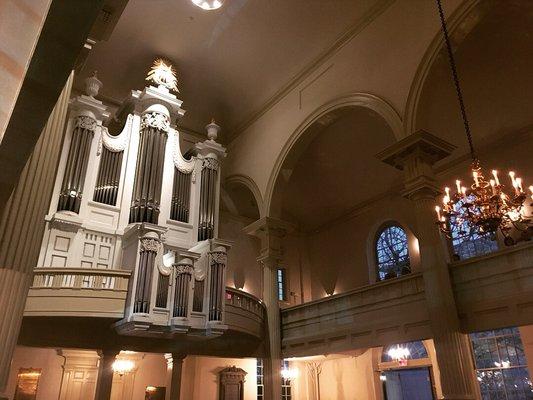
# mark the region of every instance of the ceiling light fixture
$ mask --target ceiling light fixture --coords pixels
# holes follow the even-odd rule
[[[436,0],[453,79],[462,117],[464,128],[470,151],[471,161],[471,172],[474,182],[468,187],[463,186],[460,180],[456,180],[456,189],[452,193],[449,187],[445,187],[445,194],[442,201],[443,205],[435,207],[437,215],[439,228],[450,238],[455,234],[460,236],[467,235],[472,236],[489,234],[494,235],[499,230],[503,234],[505,245],[513,245],[516,241],[511,236],[511,232],[515,229],[521,232],[521,240],[529,240],[532,235],[531,219],[525,217],[524,205],[529,196],[524,192],[522,179],[516,176],[514,171],[509,172],[510,179],[514,190],[506,191],[505,186],[501,184],[496,170],[492,170],[492,179],[487,179],[484,174],[475,150],[464,103],[448,32],[442,7],[441,0]],[[531,199],[533,199],[533,186],[530,185]]]
[[[191,0],[193,4],[205,10],[209,11],[219,9],[223,4],[224,0]]]

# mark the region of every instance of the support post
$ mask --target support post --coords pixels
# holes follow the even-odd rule
[[[437,359],[439,366],[443,399],[453,400],[479,399],[479,387],[476,382],[473,361],[468,336],[460,331],[460,327],[444,244],[435,222],[434,209],[439,191],[434,175],[433,166],[436,162],[448,156],[456,147],[424,131],[418,131],[378,154],[378,158],[404,172],[405,188],[403,195],[413,202],[418,230],[421,265],[423,272],[427,305],[430,317]]]
[[[32,281],[32,272],[37,263],[44,227],[43,217],[48,209],[63,137],[63,131],[74,74],[71,74],[43,131],[3,211],[0,221],[0,310],[0,342],[2,346],[0,353],[0,398],[4,397],[11,364],[11,360],[16,344],[22,319],[27,294]]]
[[[110,400],[114,373],[113,368],[113,364],[117,355],[120,351],[107,349],[102,351],[101,350],[97,381],[95,397],[95,400]]]
[[[169,395],[167,400],[180,400],[181,386],[183,363],[185,356],[186,355],[175,353],[165,355],[167,361],[167,365],[170,371],[170,385],[166,384],[170,387]]]
[[[265,217],[244,228],[244,232],[248,234],[259,238],[261,242],[261,253],[257,260],[263,267],[263,300],[266,306],[267,312],[268,335],[269,351],[268,358],[264,358],[264,371],[265,399],[273,400],[277,400],[281,398],[281,363],[282,359],[281,350],[281,331],[280,310],[278,298],[277,269],[282,258],[282,240],[292,228],[291,224],[269,217]]]

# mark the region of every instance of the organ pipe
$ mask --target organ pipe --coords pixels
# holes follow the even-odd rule
[[[164,308],[167,307],[168,292],[170,279],[169,275],[164,275],[159,272],[159,276],[156,297],[156,307]]]
[[[95,130],[98,122],[93,118],[85,115],[80,115],[75,118],[75,122],[64,175],[59,198],[58,211],[64,210],[79,213],[84,186],[91,145]]]
[[[219,164],[217,159],[213,158],[205,158],[203,161],[201,175],[201,181],[199,213],[199,222],[198,241],[214,238],[215,216],[215,207],[216,203],[218,172]]]
[[[222,321],[223,317],[223,306],[225,290],[224,271],[227,260],[227,256],[225,252],[219,251],[210,252],[210,278],[209,289],[210,293],[209,302],[209,321]]]
[[[123,151],[117,152],[113,152],[104,147],[102,150],[99,169],[95,188],[93,200],[100,203],[116,206],[123,155]]]
[[[195,280],[195,282],[193,294],[193,311],[198,312],[202,312],[203,310],[204,288],[205,284],[205,280]]]
[[[159,112],[145,113],[142,117],[139,145],[136,169],[132,202],[130,209],[130,223],[141,222],[147,222],[157,224],[160,208],[161,187],[163,175],[163,169],[167,137],[167,134],[170,127],[170,122],[168,116]]]
[[[191,174],[182,172],[175,167],[174,174],[173,190],[171,204],[171,219],[174,220],[184,222],[189,222],[190,202],[191,180]]]
[[[137,272],[137,279],[134,303],[134,313],[149,313],[150,307],[151,289],[152,275],[155,265],[155,261],[160,243],[158,239],[152,238],[141,238],[141,247]]]
[[[173,317],[188,317],[189,292],[190,284],[193,271],[193,267],[189,264],[183,264],[179,263],[181,264],[177,264],[175,271],[176,271],[174,301],[174,306]]]

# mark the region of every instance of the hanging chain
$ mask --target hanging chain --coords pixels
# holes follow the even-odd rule
[[[441,0],[436,0],[443,33],[447,49],[448,57],[456,92],[460,107],[464,127],[470,149],[470,153],[473,163],[477,162],[477,156],[474,147],[469,122],[467,117],[461,89],[451,45],[443,11]]]

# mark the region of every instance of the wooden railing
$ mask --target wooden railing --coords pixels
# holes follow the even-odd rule
[[[64,288],[87,289],[104,289],[112,290],[127,291],[130,272],[125,270],[103,269],[73,268],[39,268],[34,270],[34,277],[32,289],[43,288]]]
[[[385,281],[282,310],[282,350],[285,357],[304,355],[326,354],[336,351],[341,351],[365,347],[372,347],[400,341],[407,341],[431,336],[425,298],[423,278],[421,273],[414,273],[401,277]]]
[[[226,295],[225,322],[230,329],[240,331],[261,338],[264,336],[266,308],[264,304],[261,300],[250,294],[230,287],[226,287]]]
[[[88,317],[122,318],[124,314],[125,302],[127,295],[130,272],[125,270],[77,268],[39,268],[34,271],[34,279],[28,295],[25,310],[25,316],[65,316]]]
[[[450,267],[457,307],[463,330],[467,332],[480,331],[502,327],[527,325],[533,323],[533,243],[521,243],[521,244],[482,256],[454,263]]]

